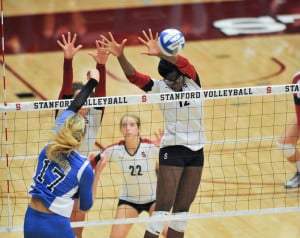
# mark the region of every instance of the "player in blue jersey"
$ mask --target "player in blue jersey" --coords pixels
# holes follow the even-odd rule
[[[97,185],[94,181],[98,181],[102,168],[102,164],[97,165],[94,174],[92,167],[86,157],[81,155],[77,151],[85,137],[86,131],[86,124],[84,118],[77,113],[83,105],[90,94],[99,81],[99,73],[97,69],[91,69],[88,73],[88,82],[56,122],[53,132],[52,140],[42,149],[39,155],[37,167],[29,193],[32,196],[25,215],[24,226],[24,238],[51,238],[55,237],[74,238],[75,236],[70,223],[70,218],[73,208],[74,198],[78,195],[80,202],[80,210],[87,211],[92,207]]]
[[[201,178],[204,161],[204,154],[203,149],[205,142],[205,136],[203,108],[203,102],[200,98],[199,100],[179,101],[160,103],[159,106],[164,117],[165,127],[164,135],[161,140],[159,156],[159,170],[158,175],[156,205],[152,217],[161,217],[168,214],[172,210],[173,215],[181,215],[183,219],[171,221],[168,228],[167,237],[178,238],[184,237],[184,232],[187,226],[187,221],[184,217],[188,212],[198,190]],[[101,42],[118,60],[128,80],[146,92],[151,93],[170,93],[179,92],[198,91],[202,90],[199,77],[193,65],[184,57],[180,55],[169,56],[163,55],[158,46],[158,32],[154,36],[150,28],[148,33],[143,31],[144,38],[139,37],[139,40],[149,49],[144,54],[151,56],[156,56],[160,58],[158,69],[159,74],[163,77],[163,81],[152,78],[148,75],[138,72],[128,60],[124,53],[124,49],[127,39],[125,39],[120,43],[116,42],[111,32],[108,37],[101,35],[102,40]],[[154,221],[149,224],[145,233],[145,238],[157,238],[164,228],[164,222],[158,221]]]
[[[300,153],[298,149],[297,148],[297,143],[300,137],[300,94],[298,93],[297,93],[293,95],[295,107],[296,117],[287,125],[285,130],[278,140],[278,147],[283,151],[283,155],[287,158],[288,161],[295,164],[296,170],[296,171],[295,175],[284,184],[285,188],[296,188],[300,186]],[[296,84],[300,85],[300,72],[298,72],[293,76],[292,83]]]

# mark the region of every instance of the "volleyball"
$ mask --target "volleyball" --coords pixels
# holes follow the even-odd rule
[[[171,29],[166,29],[162,31],[159,35],[158,40],[158,44],[160,49],[162,53],[169,56],[176,55],[183,50],[183,49],[185,45],[185,39],[183,34],[179,30],[169,28]]]

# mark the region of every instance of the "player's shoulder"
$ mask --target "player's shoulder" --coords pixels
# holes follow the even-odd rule
[[[76,151],[72,151],[72,153],[68,156],[70,156],[69,161],[73,171],[81,176],[84,171],[84,174],[88,174],[93,173],[93,169],[92,166],[89,161],[88,158],[82,155]]]
[[[72,167],[77,167],[79,168],[84,165],[87,160],[88,162],[88,158],[77,151],[75,150],[73,150],[69,155],[69,160],[72,165],[74,166]]]
[[[110,144],[105,147],[103,151],[106,150],[111,150],[116,148],[118,147],[122,148],[123,146],[124,148],[125,142],[124,140],[120,140],[120,141]]]
[[[141,145],[142,144],[150,146],[155,146],[155,145],[151,139],[145,138],[140,138]]]
[[[91,117],[95,117],[100,116],[103,114],[104,108],[99,108],[91,107],[89,110],[89,111],[87,115],[87,116]]]
[[[147,143],[145,144],[149,143],[153,143],[152,142],[150,139],[146,138],[142,138],[144,137],[140,138],[140,142],[143,143]]]

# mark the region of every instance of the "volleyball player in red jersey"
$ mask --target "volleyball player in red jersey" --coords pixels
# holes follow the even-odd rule
[[[298,149],[297,148],[297,143],[300,137],[300,93],[296,93],[293,97],[294,97],[295,109],[296,114],[296,118],[291,121],[287,126],[286,129],[281,136],[278,141],[278,147],[283,150],[283,154],[290,162],[295,163],[296,168],[296,172],[294,176],[283,185],[287,188],[295,188],[300,186],[300,153]],[[293,76],[292,84],[298,84],[300,87],[300,71]]]
[[[67,36],[63,35],[62,36],[61,40],[57,40],[58,45],[62,48],[64,54],[63,75],[63,82],[61,90],[59,95],[59,99],[70,99],[75,97],[79,93],[83,86],[84,85],[80,82],[73,83],[73,67],[72,65],[74,56],[83,46],[80,44],[75,47],[77,36],[76,32],[73,36],[68,31]],[[85,118],[87,131],[85,138],[78,150],[82,154],[88,157],[89,153],[93,151],[94,149],[104,112],[104,107],[99,108],[82,108],[77,112]],[[106,96],[106,69],[105,65],[109,55],[109,52],[105,51],[100,45],[100,41],[96,41],[96,45],[97,53],[88,53],[96,62],[96,68],[98,69],[101,79],[99,83],[92,94],[92,96],[97,97],[102,97]],[[84,221],[85,217],[85,213],[78,209],[78,199],[76,199],[74,205],[73,214],[72,212],[71,221]],[[82,238],[83,227],[73,228],[77,238]],[[56,117],[58,118],[63,111],[64,110],[59,110]],[[102,166],[104,169],[106,161],[102,161]]]
[[[153,218],[168,215],[171,209],[174,215],[179,215],[183,219],[173,220],[169,223],[167,235],[168,238],[180,238],[184,237],[184,232],[187,226],[187,220],[185,218],[196,195],[200,183],[204,161],[204,154],[203,149],[205,142],[205,131],[203,123],[203,102],[200,98],[199,100],[183,101],[160,103],[159,106],[163,115],[165,124],[165,130],[161,142],[159,156],[159,168],[157,186],[157,194],[155,210],[152,215]],[[143,31],[144,38],[139,37],[139,40],[149,49],[144,54],[151,56],[156,56],[160,58],[158,69],[159,74],[163,77],[163,81],[152,78],[148,75],[138,72],[125,56],[124,49],[127,39],[125,39],[120,43],[117,42],[109,31],[109,37],[101,36],[101,42],[118,60],[128,80],[146,92],[155,93],[164,93],[185,92],[198,90],[202,90],[197,72],[192,64],[184,57],[180,55],[172,56],[163,55],[158,46],[158,32],[154,36],[150,28],[148,33]],[[145,238],[157,238],[164,228],[164,222],[158,221],[154,221],[149,224],[145,233]]]

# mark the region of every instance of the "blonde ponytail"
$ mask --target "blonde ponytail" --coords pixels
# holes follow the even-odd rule
[[[53,134],[51,143],[48,145],[46,154],[49,159],[57,163],[64,168],[68,167],[68,162],[66,159],[66,155],[70,153],[75,149],[77,149],[83,140],[86,132],[85,120],[82,116],[78,114],[73,115],[68,117],[64,122],[61,127],[57,132]]]

